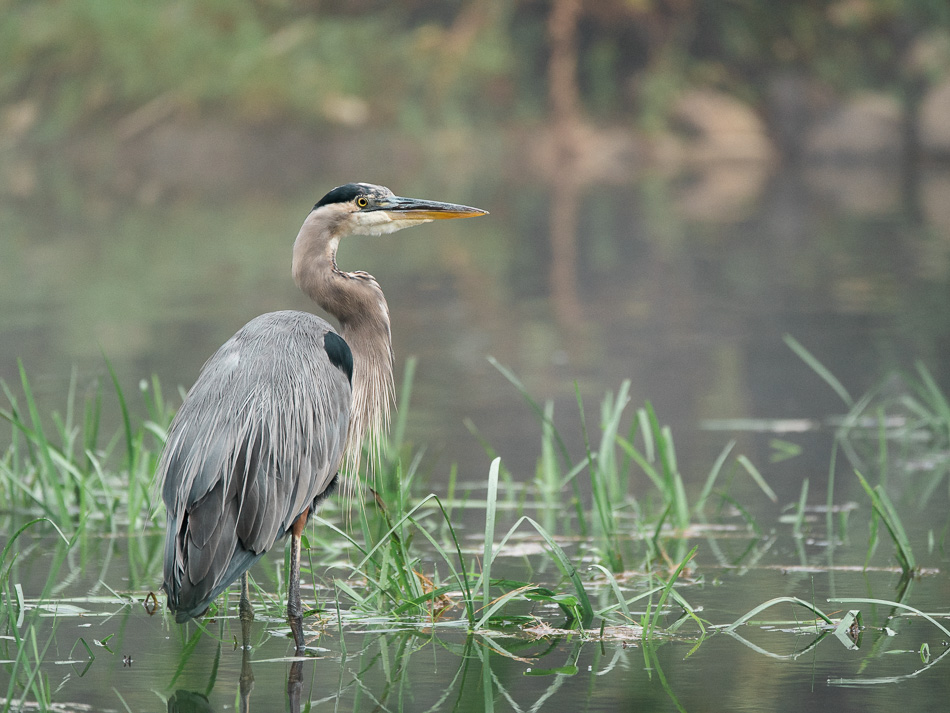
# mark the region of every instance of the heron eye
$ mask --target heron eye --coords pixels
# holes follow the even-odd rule
[[[356,202],[357,206],[361,208],[365,208],[368,204],[368,202],[366,198],[362,196],[361,196],[357,198]]]

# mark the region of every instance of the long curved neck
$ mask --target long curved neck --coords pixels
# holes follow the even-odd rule
[[[364,272],[345,272],[338,269],[335,257],[340,238],[333,220],[316,218],[312,212],[298,233],[293,252],[293,276],[298,287],[325,310],[339,321],[342,335],[353,353],[353,399],[343,467],[355,476],[358,470],[363,443],[368,436],[371,464],[375,467],[379,461],[381,439],[388,428],[390,405],[394,399],[393,364],[389,311],[384,295],[375,278]]]

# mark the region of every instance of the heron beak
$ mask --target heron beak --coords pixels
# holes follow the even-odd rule
[[[456,204],[393,196],[386,199],[373,209],[384,211],[393,221],[404,221],[421,222],[433,220],[475,217],[489,214],[488,212],[477,208]]]

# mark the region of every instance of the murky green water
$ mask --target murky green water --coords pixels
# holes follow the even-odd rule
[[[847,410],[838,397],[781,339],[788,332],[814,353],[857,398],[891,372],[922,360],[944,388],[950,383],[947,359],[950,223],[945,212],[945,173],[921,174],[913,196],[888,171],[868,165],[875,195],[848,188],[869,183],[825,171],[759,176],[739,196],[716,192],[715,175],[673,180],[638,174],[625,183],[559,186],[483,164],[453,181],[435,170],[392,180],[366,168],[347,176],[317,176],[295,196],[261,182],[233,196],[192,188],[154,204],[105,191],[55,163],[40,195],[25,201],[4,200],[0,218],[0,378],[18,384],[17,358],[24,360],[45,414],[62,407],[73,366],[81,388],[106,375],[103,352],[133,396],[139,381],[157,373],[168,392],[189,385],[206,357],[248,319],[267,310],[310,307],[289,279],[290,245],[310,205],[329,187],[350,180],[387,181],[396,192],[478,205],[492,211],[490,218],[420,228],[388,238],[352,238],[341,248],[340,266],[376,274],[391,304],[398,374],[409,355],[419,357],[407,438],[426,451],[416,492],[446,494],[450,465],[457,462],[459,486],[478,500],[490,462],[473,430],[492,445],[513,475],[512,503],[524,502],[516,486],[532,482],[542,430],[519,394],[485,358],[490,354],[519,375],[538,402],[553,400],[556,421],[575,462],[584,456],[574,383],[595,432],[601,396],[630,378],[633,405],[649,399],[674,434],[680,468],[693,498],[728,439],[758,467],[779,498],[773,504],[740,469],[730,475],[729,496],[710,522],[728,526],[660,538],[674,564],[695,544],[700,550],[680,592],[710,624],[706,638],[691,624],[646,644],[634,634],[603,637],[512,628],[468,636],[452,610],[441,621],[411,625],[369,620],[338,627],[330,589],[316,591],[326,622],[311,625],[311,656],[295,665],[280,622],[258,621],[245,668],[234,619],[217,618],[203,635],[146,612],[141,598],[159,583],[159,537],[150,533],[112,538],[89,535],[66,552],[48,538],[22,544],[9,576],[30,603],[54,571],[54,598],[66,606],[34,630],[40,671],[61,710],[240,710],[242,679],[251,711],[290,710],[288,682],[302,709],[362,711],[875,710],[942,707],[947,695],[946,638],[935,626],[884,605],[827,602],[829,597],[900,600],[947,623],[950,583],[946,575],[947,487],[941,455],[921,446],[895,446],[887,457],[888,491],[898,506],[921,566],[933,570],[902,588],[884,529],[865,572],[870,507],[848,460],[839,452],[833,504],[858,504],[847,516],[812,512],[799,538],[788,520],[809,478],[808,506],[825,504],[832,446],[827,418]],[[793,626],[806,612],[784,605],[761,615],[787,625],[741,627],[742,641],[720,630],[765,600],[796,595],[829,613],[861,609],[864,627],[858,647]],[[526,551],[505,561],[503,572],[557,588],[564,584],[534,537]],[[589,551],[564,501],[533,515],[549,523],[570,556],[587,566]],[[741,418],[818,420],[820,432],[764,435],[706,422]],[[283,592],[281,556],[274,553],[254,571],[259,584],[279,601]],[[457,522],[476,552],[483,510],[457,509]],[[521,612],[554,629],[564,624],[557,608],[523,604]],[[345,575],[327,563],[314,549],[314,576],[320,588]],[[610,590],[584,565],[582,573],[594,599],[608,606]],[[553,204],[575,204],[566,233],[549,222]],[[641,571],[620,580],[627,596],[648,588]],[[798,456],[775,463],[776,439],[802,447]],[[881,457],[864,447],[866,474],[878,482]],[[643,542],[627,542],[631,570],[643,564]],[[0,698],[8,694],[11,667],[0,668]],[[4,535],[27,516],[3,514]],[[891,380],[883,392],[898,397],[908,386]],[[730,503],[739,503],[760,529],[755,531]],[[665,628],[681,614],[674,606],[662,617]],[[633,492],[650,490],[645,476]]]

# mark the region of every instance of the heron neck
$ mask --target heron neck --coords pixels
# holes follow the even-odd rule
[[[393,364],[389,310],[384,295],[375,278],[364,272],[346,272],[339,270],[336,264],[336,252],[339,241],[332,226],[308,219],[301,229],[294,246],[293,273],[295,281],[302,291],[339,321],[341,334],[353,353],[354,367],[352,383],[353,395],[344,469],[355,475],[358,470],[362,446],[368,437],[372,467],[378,463],[381,440],[388,429],[390,404],[394,401]]]
[[[353,397],[349,432],[347,440],[345,466],[353,474],[358,470],[362,446],[366,443],[370,454],[370,465],[375,469],[381,459],[381,446],[388,430],[390,417],[390,406],[394,399],[393,356],[389,334],[388,309],[380,290],[379,294],[381,309],[386,312],[385,337],[375,327],[367,328],[367,322],[341,322],[341,333],[353,353],[354,364],[353,379]]]

